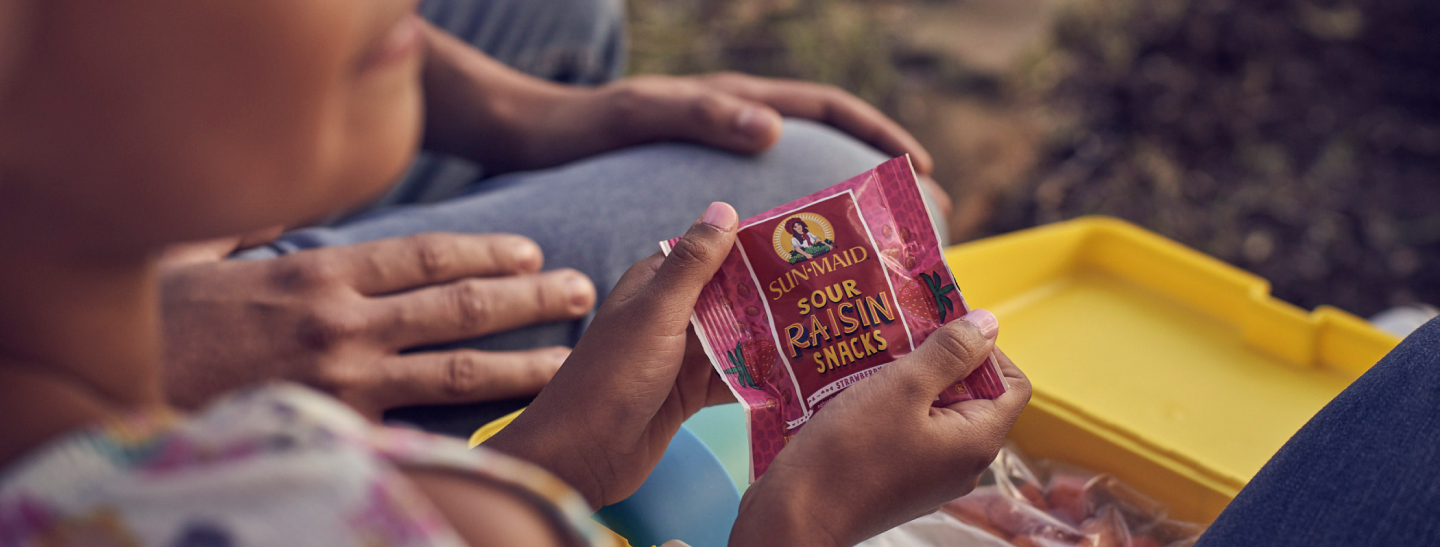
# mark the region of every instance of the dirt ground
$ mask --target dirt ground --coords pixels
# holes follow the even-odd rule
[[[1440,38],[1440,3],[1403,0],[864,0],[631,0],[632,73],[692,73],[725,69],[835,83],[877,104],[914,132],[937,157],[936,178],[958,199],[951,235],[961,241],[1090,214],[1122,217],[1271,279],[1275,295],[1307,308],[1329,303],[1366,316],[1399,303],[1440,303]]]

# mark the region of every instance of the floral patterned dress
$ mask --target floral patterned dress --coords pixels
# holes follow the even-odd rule
[[[468,450],[461,441],[407,430],[375,426],[336,400],[301,387],[279,383],[235,394],[196,416],[150,413],[130,416],[65,435],[35,450],[0,473],[0,547],[81,545],[100,546],[226,547],[299,545],[314,546],[464,546],[440,512],[399,472],[399,467],[453,471],[515,486],[553,514],[549,520],[567,526],[562,532],[576,545],[608,545],[611,537],[589,520],[590,508],[574,490],[538,467],[483,448]]]

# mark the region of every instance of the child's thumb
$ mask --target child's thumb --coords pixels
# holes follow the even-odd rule
[[[647,288],[648,297],[681,307],[687,317],[698,299],[701,290],[716,273],[733,248],[738,226],[738,216],[732,206],[722,202],[714,202],[706,210],[699,220],[693,224],[684,236],[669,246],[664,260]]]
[[[922,402],[927,405],[946,388],[967,376],[986,361],[994,350],[999,325],[993,314],[982,309],[972,311],[958,321],[952,321],[934,332],[913,352],[888,366],[877,375],[887,377],[904,392],[905,401]]]

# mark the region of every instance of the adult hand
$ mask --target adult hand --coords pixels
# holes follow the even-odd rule
[[[746,491],[730,545],[852,545],[892,527],[936,510],[941,504],[972,491],[979,474],[994,460],[1006,435],[1031,395],[1030,384],[1021,371],[993,344],[999,327],[989,312],[978,310],[937,330],[917,350],[843,392],[821,409],[780,453],[763,476]],[[998,399],[966,401],[940,409],[930,406],[938,394],[983,363],[994,352],[1010,389]]]
[[[484,166],[488,174],[550,167],[627,146],[669,140],[687,140],[745,154],[760,153],[779,140],[782,115],[826,123],[893,156],[909,154],[921,179],[949,215],[950,199],[928,176],[933,168],[932,156],[912,135],[873,106],[835,86],[730,73],[695,76],[643,76],[630,78],[596,88],[566,86],[525,75],[500,63],[440,29],[426,25],[428,53],[424,70],[427,148],[468,158]]]
[[[933,159],[926,149],[908,132],[873,106],[836,86],[799,81],[756,77],[737,73],[717,73],[697,76],[642,76],[625,79],[596,89],[588,104],[578,103],[573,107],[578,110],[597,110],[591,117],[599,120],[598,130],[606,140],[620,146],[663,140],[689,140],[740,153],[756,153],[769,148],[780,137],[782,116],[809,119],[830,125],[892,156],[910,154],[918,174],[927,175],[933,168]]]
[[[933,168],[933,158],[911,134],[870,104],[835,86],[800,81],[764,78],[734,73],[720,73],[695,76],[637,76],[595,88],[566,86],[534,78],[510,69],[439,29],[427,25],[428,53],[424,74],[427,104],[426,147],[476,160],[492,173],[549,167],[625,146],[667,140],[689,140],[740,153],[756,153],[767,149],[779,139],[782,116],[804,118],[828,124],[891,155],[910,154],[918,174],[927,175]]]
[[[402,350],[483,336],[534,324],[574,319],[585,315],[593,306],[596,291],[586,276],[570,269],[541,272],[542,254],[536,243],[519,236],[433,233],[302,252],[264,261],[206,259],[195,251],[179,254],[161,274],[165,347],[164,376],[168,395],[178,404],[194,408],[220,392],[272,378],[303,382],[332,393],[372,418],[396,406],[469,402],[515,397],[539,392],[570,352],[564,347],[515,352],[486,352],[467,349],[399,354]]]
[[[764,78],[735,73],[718,73],[696,76],[641,76],[629,78],[577,95],[545,110],[531,129],[534,161],[542,164],[557,163],[616,148],[652,142],[672,140],[691,141],[742,154],[754,154],[770,148],[781,137],[781,116],[808,119],[830,125],[892,156],[909,154],[920,180],[948,217],[953,205],[946,192],[928,176],[935,166],[932,156],[910,133],[871,105],[836,86],[800,81]]]
[[[715,202],[666,257],[658,254],[636,264],[621,278],[560,371],[535,400],[514,422],[484,444],[542,465],[580,491],[595,508],[620,501],[632,494],[650,473],[684,420],[705,406],[734,400],[727,387],[714,371],[687,327],[702,287],[711,279],[733,246],[739,220],[733,207]]]

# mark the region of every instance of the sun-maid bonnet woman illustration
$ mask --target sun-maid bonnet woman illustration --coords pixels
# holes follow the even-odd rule
[[[811,233],[808,224],[800,218],[795,218],[790,220],[786,230],[792,235],[791,242],[792,251],[789,260],[793,264],[822,255],[832,250],[834,242],[828,239],[823,239],[816,235]]]

